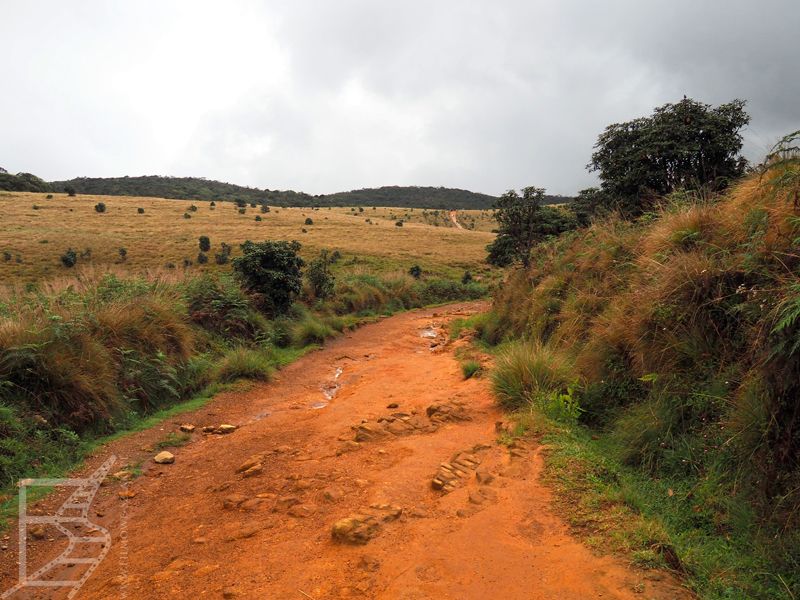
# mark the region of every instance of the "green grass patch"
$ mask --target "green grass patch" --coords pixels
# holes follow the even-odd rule
[[[479,375],[482,369],[481,363],[475,360],[468,360],[461,363],[461,368],[462,374],[465,380]]]
[[[545,481],[554,488],[556,508],[577,535],[598,551],[624,554],[640,567],[673,569],[704,600],[784,599],[797,597],[800,573],[792,563],[791,550],[782,546],[790,540],[780,541],[753,528],[720,531],[698,489],[709,482],[703,478],[652,478],[640,470],[623,464],[619,458],[621,451],[611,435],[589,430],[579,425],[557,424],[529,410],[515,415],[517,428],[507,439],[533,432],[550,448],[545,456]]]

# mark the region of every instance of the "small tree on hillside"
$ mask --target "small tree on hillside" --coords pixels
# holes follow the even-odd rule
[[[708,104],[685,98],[679,102],[656,108],[651,116],[608,126],[599,137],[588,168],[599,173],[602,190],[608,194],[609,201],[625,215],[635,216],[649,209],[655,199],[678,189],[701,189],[720,190],[744,173],[747,163],[739,154],[742,146],[741,129],[749,123],[750,117],[744,110],[745,102],[739,99],[712,109]]]
[[[501,196],[495,203],[496,212],[495,217],[499,225],[498,238],[505,235],[513,261],[520,261],[526,269],[529,265],[531,249],[541,239],[536,227],[545,193],[544,188],[528,187],[522,189],[521,197],[515,190],[510,190]]]
[[[285,313],[290,307],[295,296],[302,290],[302,276],[301,269],[304,263],[298,254],[301,247],[299,242],[272,241],[254,242],[248,240],[241,245],[243,255],[232,260],[232,266],[244,288],[253,295],[263,308],[274,315]]]

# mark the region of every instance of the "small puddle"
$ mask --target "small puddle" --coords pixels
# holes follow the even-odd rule
[[[332,400],[336,395],[341,386],[337,383],[328,383],[322,386],[321,390],[323,394],[328,401]]]
[[[321,386],[321,390],[325,399],[325,400],[318,401],[311,404],[310,408],[317,410],[327,407],[332,399],[336,396],[341,386],[337,381],[343,372],[343,367],[336,367],[333,378],[333,380],[326,383]]]

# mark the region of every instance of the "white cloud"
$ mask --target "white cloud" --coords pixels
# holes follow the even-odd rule
[[[794,58],[792,27],[799,21],[800,5],[793,0],[766,0],[758,5],[743,0],[657,1],[616,0],[602,3],[508,0],[491,3],[459,0],[384,2],[353,0],[290,2],[90,1],[76,2],[6,0],[0,25],[0,53],[5,57],[0,98],[0,164],[13,171],[31,171],[51,180],[83,175],[163,174],[204,176],[249,185],[320,193],[384,184],[449,185],[495,193],[533,183],[557,193],[572,193],[594,181],[584,168],[596,138],[605,125],[649,113],[653,107],[688,95],[714,104],[742,96],[754,119],[746,133],[748,154],[757,159],[779,135],[797,127],[796,99],[800,94],[799,64]]]

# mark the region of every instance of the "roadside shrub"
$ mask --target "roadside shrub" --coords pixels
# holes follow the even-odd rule
[[[465,380],[471,378],[477,374],[479,374],[481,370],[481,364],[477,361],[473,360],[469,360],[462,363],[461,366],[462,373]]]
[[[213,372],[213,379],[220,382],[231,382],[241,379],[250,379],[264,381],[269,381],[274,371],[270,357],[265,350],[236,347],[225,354]]]
[[[297,323],[292,330],[292,344],[298,347],[302,347],[314,344],[322,344],[326,339],[335,335],[334,329],[329,325],[309,314]]]
[[[70,268],[74,267],[77,262],[78,257],[76,252],[70,247],[65,253],[61,255],[60,260],[64,267]],[[9,259],[10,261],[10,254]]]
[[[201,252],[209,252],[211,248],[210,238],[204,235],[199,237],[199,248]]]
[[[268,338],[270,331],[270,325],[263,316],[253,309],[249,299],[239,286],[228,276],[203,275],[187,282],[184,295],[190,320],[204,329],[224,337],[252,341]]]
[[[512,410],[535,404],[536,399],[546,397],[555,392],[563,392],[574,380],[573,367],[563,354],[535,342],[517,342],[499,356],[495,369],[492,374],[492,384],[494,392],[499,402],[504,408]]]
[[[243,256],[233,260],[233,268],[242,284],[260,306],[273,315],[281,314],[287,311],[296,295],[300,292],[302,285],[301,269],[304,263],[298,254],[301,246],[298,242],[270,241],[256,243],[248,240],[241,245]]]
[[[335,278],[330,270],[330,261],[327,250],[323,250],[317,258],[311,261],[306,273],[306,277],[309,283],[313,297],[317,299],[323,300],[329,297],[333,294],[335,283]]]
[[[105,203],[101,202],[100,202],[96,204],[94,208],[97,213],[105,213],[106,211],[106,207]]]
[[[472,300],[481,298],[485,296],[487,292],[486,288],[475,282],[464,284],[458,281],[447,279],[433,279],[417,283],[415,289],[420,301],[424,305],[463,300]]]

